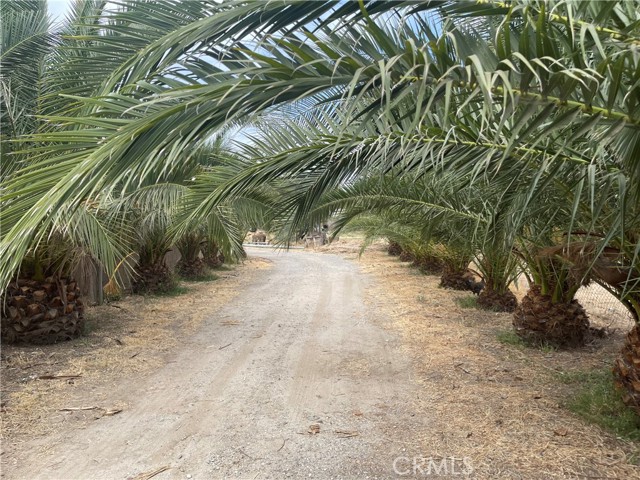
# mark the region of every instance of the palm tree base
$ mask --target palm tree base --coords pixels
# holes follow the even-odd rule
[[[403,262],[412,262],[415,260],[415,256],[411,253],[407,251],[403,250],[399,255],[399,260]]]
[[[76,338],[84,332],[84,307],[77,283],[72,279],[50,277],[41,282],[33,280],[20,279],[10,284],[4,296],[5,300],[0,317],[0,330],[3,342],[10,343],[51,344]]]
[[[443,265],[441,260],[435,257],[431,256],[416,256],[413,265],[417,267],[422,273],[429,275],[441,275],[443,272]]]
[[[205,272],[205,262],[199,258],[194,259],[196,260],[188,261],[180,261],[176,266],[176,270],[178,274],[182,277],[186,279],[190,279],[197,278],[204,276]]]
[[[472,289],[469,284],[469,279],[472,278],[469,273],[465,270],[459,271],[445,268],[441,276],[440,287],[445,288],[464,291],[468,291]]]
[[[390,241],[387,249],[387,253],[391,256],[399,256],[401,255],[403,251],[402,247],[399,243],[392,241]]]
[[[637,324],[627,335],[625,343],[616,361],[613,369],[616,385],[621,389],[623,397],[623,401],[640,415],[640,325]]]
[[[135,279],[132,285],[132,289],[133,293],[142,294],[150,294],[163,293],[169,291],[176,286],[176,282],[167,265],[161,265],[157,266],[137,266]]]
[[[221,253],[217,253],[219,254],[206,256],[204,258],[204,262],[207,267],[212,268],[217,268],[221,266],[224,262],[224,255]]]
[[[484,288],[479,295],[477,301],[477,305],[484,309],[500,312],[512,312],[517,308],[518,304],[516,297],[512,292],[508,290],[505,292],[499,292],[488,288]]]
[[[514,312],[513,323],[517,335],[530,344],[539,345],[549,345],[562,348],[571,348],[583,346],[592,335],[588,316],[583,308],[576,299],[568,303],[553,303],[550,296],[541,294],[539,286],[533,285]]]

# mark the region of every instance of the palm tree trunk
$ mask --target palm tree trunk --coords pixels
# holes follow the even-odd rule
[[[502,292],[491,288],[491,282],[488,282],[484,289],[480,292],[477,302],[478,306],[484,309],[489,310],[503,312],[513,312],[518,306],[517,300],[514,294],[509,290]]]
[[[195,279],[204,276],[205,272],[205,262],[201,258],[197,257],[193,259],[181,259],[177,265],[176,268],[177,273],[182,277],[186,279]]]
[[[43,281],[20,279],[10,284],[4,295],[5,300],[0,317],[2,340],[8,343],[50,344],[72,339],[81,335],[84,330],[84,307],[79,288],[76,282],[70,278],[47,277]]]
[[[532,285],[520,304],[514,311],[513,323],[516,334],[528,342],[537,345],[550,345],[558,347],[578,347],[584,345],[591,335],[589,319],[584,309],[577,300],[573,299],[569,302],[554,302],[551,296],[542,293],[539,285]]]
[[[613,370],[616,384],[622,391],[623,401],[640,415],[640,324],[636,324],[632,330],[627,335],[624,346],[617,358]]]
[[[207,242],[203,251],[204,259],[204,263],[210,268],[216,268],[221,266],[224,262],[224,256],[218,246],[215,242]]]
[[[412,265],[416,266],[423,273],[429,275],[442,275],[443,271],[443,264],[441,260],[434,256],[421,254],[420,255],[416,255]]]
[[[633,329],[628,333],[624,344],[616,360],[613,370],[616,384],[622,391],[623,401],[640,415],[640,299],[640,295],[636,295],[628,300],[626,304],[634,317],[636,323]]]
[[[400,256],[403,251],[403,249],[401,245],[397,242],[393,241],[389,241],[389,245],[388,246],[387,251],[390,256]]]
[[[138,265],[135,270],[135,278],[132,285],[132,292],[140,294],[153,294],[166,292],[172,289],[175,285],[175,280],[169,269],[164,262],[153,265]]]
[[[454,268],[448,265],[445,265],[441,276],[440,287],[445,288],[464,291],[468,291],[471,290],[469,280],[474,278],[470,274],[467,269]]]

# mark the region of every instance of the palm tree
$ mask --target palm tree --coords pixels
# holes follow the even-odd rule
[[[125,255],[128,230],[105,214],[101,199],[91,199],[72,207],[68,203],[48,213],[49,223],[42,227],[40,240],[29,243],[23,257],[15,259],[16,268],[11,282],[2,296],[2,336],[9,341],[28,341],[34,343],[51,343],[77,336],[83,332],[83,302],[78,284],[72,277],[79,268],[93,270],[100,269],[102,263],[113,266]],[[17,179],[19,170],[30,167],[34,160],[31,152],[36,145],[25,136],[47,131],[51,126],[38,116],[46,113],[47,97],[51,90],[47,81],[52,58],[61,56],[59,36],[53,32],[45,1],[15,1],[1,4],[3,22],[0,85],[0,145],[3,166],[0,176],[3,193],[3,222],[11,223],[24,205],[24,198],[6,187],[6,182],[14,181],[23,187],[29,185],[29,180]],[[65,28],[69,31],[81,16],[72,14]],[[36,175],[30,180],[45,179]]]
[[[87,32],[86,19],[100,14],[105,2],[93,0],[78,1],[74,5],[68,18],[60,28],[52,25],[47,13],[47,3],[41,1],[19,0],[14,2],[4,2],[2,6],[3,17],[0,96],[3,166],[0,178],[2,182],[2,221],[5,228],[23,216],[25,207],[40,195],[29,186],[41,182],[51,187],[47,173],[42,171],[41,156],[37,152],[49,149],[56,150],[54,145],[33,143],[29,136],[39,133],[46,135],[55,127],[51,121],[41,118],[50,111],[63,110],[71,101],[58,95],[63,92],[62,83],[53,80],[61,64],[78,55],[84,50],[71,48],[61,36]],[[118,231],[116,223],[103,214],[105,202],[99,197],[105,192],[99,194],[75,203],[65,202],[50,210],[46,222],[38,224],[39,236],[26,239],[24,256],[12,260],[14,274],[19,270],[23,259],[38,249],[47,249],[47,239],[62,236],[71,246],[70,250],[81,248],[110,271],[121,261],[127,238],[127,231]],[[73,83],[77,87],[90,81],[83,76],[66,74],[67,86]],[[63,161],[52,167],[60,173],[68,171],[69,165]]]
[[[590,25],[608,25],[588,31],[587,41],[604,45],[590,63],[607,62],[611,52],[622,58],[619,69],[606,72],[620,79],[632,65],[624,62],[633,60],[628,46],[634,37],[616,25],[634,18],[634,9],[617,3],[602,16],[590,6],[579,7],[572,17],[559,15],[570,6],[560,3],[552,15],[542,7],[516,4],[508,7],[490,4],[474,12],[495,36],[486,38],[472,30],[478,27],[459,20],[443,24],[440,37],[419,13],[410,12],[419,25],[379,27],[370,14],[349,16],[348,22],[325,23],[314,35],[304,25],[335,8],[332,21],[360,8],[353,5],[338,8],[330,2],[318,2],[312,6],[293,1],[285,7],[231,4],[216,9],[211,6],[189,11],[168,35],[160,35],[151,27],[160,14],[150,6],[127,1],[117,35],[106,27],[96,36],[94,50],[113,49],[113,42],[126,43],[121,32],[136,25],[131,18],[155,32],[145,49],[153,55],[133,60],[128,47],[120,58],[122,64],[103,86],[103,92],[120,86],[126,71],[127,86],[121,88],[126,98],[111,98],[109,106],[87,100],[86,108],[100,111],[101,127],[107,129],[107,141],[98,140],[90,160],[80,168],[86,172],[108,156],[105,169],[135,145],[140,160],[129,160],[133,172],[153,171],[138,162],[171,161],[152,152],[168,152],[171,145],[184,145],[196,137],[179,140],[177,125],[187,127],[208,120],[194,131],[200,135],[219,127],[223,119],[234,118],[320,92],[339,97],[370,100],[366,110],[355,108],[351,115],[372,119],[378,108],[391,109],[410,92],[425,101],[418,102],[408,127],[427,126],[438,119],[420,114],[427,105],[457,113],[477,111],[476,105],[483,106],[480,119],[497,118],[498,123],[484,122],[482,131],[468,132],[465,140],[461,124],[438,125],[440,133],[459,129],[458,135],[446,141],[436,141],[437,130],[412,132],[404,149],[412,156],[456,151],[456,164],[468,163],[475,158],[486,158],[482,169],[501,161],[507,166],[505,153],[514,154],[515,161],[528,161],[530,157],[557,158],[579,164],[590,158],[570,154],[567,145],[557,154],[550,134],[569,131],[567,113],[580,118],[569,126],[575,133],[590,120],[606,126],[609,118],[633,125],[633,117],[580,101],[601,83],[607,88],[607,96],[598,92],[596,100],[605,103],[627,98],[624,108],[630,108],[626,82],[597,82],[571,48],[580,52],[572,32]],[[371,148],[366,161],[380,161],[383,154],[390,162],[397,151],[399,137],[377,131],[375,152]],[[213,37],[227,41],[222,61],[234,68],[229,71],[205,65],[196,54],[218,53],[219,47],[211,43],[211,25],[225,25]],[[244,38],[233,50],[233,33],[256,29],[267,55],[242,49]],[[539,47],[556,51],[537,51],[532,44],[514,45],[512,37],[521,31],[550,37]],[[287,26],[307,33],[304,41],[292,35],[261,38],[262,28],[272,32]],[[540,122],[544,108],[566,114],[542,126],[548,137],[541,137]],[[166,71],[178,58],[183,64],[182,82],[168,79]],[[551,72],[546,62],[524,62],[521,58],[541,58],[566,57],[567,65],[559,61]],[[443,17],[466,14],[464,6],[439,4]],[[160,89],[134,84],[141,78],[153,78],[169,87]],[[372,11],[390,9],[398,16],[402,11],[403,4],[385,5],[371,3]],[[121,118],[124,111],[145,113],[128,116],[125,128],[115,128],[113,117]],[[586,85],[572,93],[576,99],[552,94],[582,83]],[[587,73],[568,75],[570,62],[577,62]],[[185,52],[185,45],[198,45],[193,55],[183,58],[176,51]],[[94,175],[89,184],[111,181],[113,176]],[[493,23],[493,15],[510,13],[509,22]],[[87,116],[68,120],[81,125],[96,124]],[[249,12],[263,15],[241,23],[239,17]],[[337,41],[335,29],[357,42]],[[366,146],[373,138],[361,138],[351,149]],[[489,81],[473,82],[488,77],[502,84],[496,90]],[[258,169],[265,175],[278,173],[266,165]],[[473,93],[470,103],[454,93]],[[171,122],[173,135],[159,135]],[[607,40],[621,38],[625,41],[600,42],[600,33]],[[534,108],[526,108],[530,97],[538,102]],[[387,60],[400,51],[397,61],[391,64]],[[107,21],[119,21],[118,13],[112,14]],[[327,72],[335,66],[334,73],[327,82]],[[206,31],[210,42],[200,44]],[[518,71],[512,57],[526,70]],[[211,79],[207,84],[196,83],[204,77]],[[534,92],[549,87],[543,96]],[[449,122],[452,115],[437,115]],[[417,48],[406,51],[407,42]],[[157,52],[159,44],[164,48],[162,56]],[[518,147],[528,141],[531,148]],[[540,137],[549,143],[541,146]],[[70,142],[73,135],[64,132]],[[211,104],[201,110],[203,102]],[[141,12],[137,18],[130,12]],[[624,132],[633,135],[633,128]]]
[[[561,256],[562,246],[542,248],[525,239],[521,239],[516,250],[524,262],[525,266],[524,271],[529,281],[529,289],[514,313],[513,323],[516,334],[531,344],[550,345],[557,347],[582,347],[590,338],[591,331],[588,317],[584,309],[574,297],[581,286],[588,284],[588,280],[575,276],[566,260]]]
[[[1,43],[0,63],[2,70],[0,77],[0,149],[3,159],[3,166],[0,178],[5,179],[24,163],[24,156],[16,153],[22,149],[14,142],[19,136],[36,132],[39,128],[39,122],[34,114],[40,112],[39,99],[41,92],[41,85],[38,80],[42,77],[45,57],[49,55],[55,44],[55,37],[51,32],[50,20],[48,16],[46,3],[38,1],[4,2],[1,7],[3,26],[0,39]]]
[[[212,188],[186,220],[195,222],[243,191],[305,171],[309,173],[289,207],[295,211],[291,225],[301,224],[323,194],[368,171],[426,174],[446,170],[471,181],[483,176],[517,176],[524,167],[533,171],[527,201],[543,196],[547,187],[564,174],[568,200],[585,198],[594,225],[605,225],[600,233],[590,228],[580,241],[595,246],[588,263],[592,271],[610,247],[620,252],[612,266],[628,275],[615,289],[638,316],[639,257],[638,236],[630,219],[640,198],[640,172],[637,151],[640,144],[638,42],[636,25],[640,15],[637,2],[525,2],[476,4],[452,2],[310,2],[286,0],[282,2],[164,3],[125,1],[102,19],[99,30],[80,39],[92,53],[109,62],[89,62],[81,71],[101,77],[105,64],[111,71],[107,78],[75,100],[74,111],[48,117],[53,129],[31,137],[38,160],[3,185],[4,200],[20,199],[4,208],[7,219],[0,246],[0,279],[6,284],[33,242],[43,238],[52,221],[47,214],[67,204],[77,207],[99,192],[152,181],[179,162],[183,151],[193,148],[222,126],[305,103],[341,111],[341,120],[314,143],[307,142],[255,163],[224,187]],[[596,187],[615,192],[621,207],[604,217]],[[569,212],[575,217],[582,200]],[[572,242],[572,227],[564,241]]]
[[[138,256],[133,277],[133,291],[140,293],[161,293],[173,289],[177,280],[166,264],[166,254],[175,246],[182,256],[176,267],[179,274],[188,279],[202,277],[204,273],[204,262],[199,258],[205,244],[215,244],[217,255],[224,254],[231,258],[241,256],[242,230],[238,223],[244,216],[259,215],[260,205],[252,204],[250,208],[241,209],[241,198],[220,206],[185,229],[177,228],[193,204],[201,201],[202,191],[214,187],[234,174],[243,164],[225,157],[220,145],[210,144],[183,155],[180,163],[171,170],[163,173],[155,182],[149,182],[112,201],[110,208],[121,217],[126,217],[129,223],[135,226],[135,241],[133,247]]]

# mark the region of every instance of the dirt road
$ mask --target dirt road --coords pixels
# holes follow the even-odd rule
[[[387,478],[393,475],[393,459],[399,456],[413,456],[412,431],[429,429],[410,361],[401,348],[399,339],[384,328],[386,320],[365,302],[365,290],[370,279],[356,265],[337,256],[298,252],[280,253],[257,248],[249,253],[269,259],[273,265],[257,274],[244,293],[211,316],[204,326],[151,375],[125,382],[109,393],[112,403],[127,405],[121,414],[98,419],[83,430],[70,429],[58,436],[35,441],[30,449],[35,454],[16,463],[5,460],[5,479],[126,479],[167,466],[167,470],[153,477],[157,480],[179,478]]]

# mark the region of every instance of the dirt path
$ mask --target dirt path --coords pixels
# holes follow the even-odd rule
[[[4,458],[4,474],[6,479],[126,479],[167,466],[171,468],[153,477],[157,480],[173,478],[387,478],[393,475],[393,458],[418,452],[412,443],[411,430],[429,430],[430,422],[413,377],[413,367],[397,336],[384,327],[389,320],[365,304],[364,293],[370,278],[359,271],[359,266],[337,256],[298,252],[279,253],[261,250],[252,253],[273,261],[272,268],[259,272],[242,295],[238,296],[212,317],[153,374],[121,384],[110,393],[107,402],[126,405],[122,413],[96,420],[80,431],[72,428],[60,434],[33,441],[20,450],[34,453],[14,461]]]
[[[340,241],[316,253],[293,251],[287,254],[254,248],[252,259],[213,282],[186,285],[189,294],[173,298],[126,297],[118,305],[94,308],[95,331],[73,342],[45,347],[12,347],[3,352],[3,420],[7,425],[0,455],[3,479],[102,479],[117,480],[314,478],[319,479],[410,478],[545,479],[640,478],[640,445],[602,429],[571,412],[568,401],[580,392],[590,372],[602,371],[612,364],[630,324],[600,308],[590,318],[595,326],[615,326],[616,332],[577,351],[558,351],[528,348],[513,339],[511,316],[465,307],[470,293],[441,290],[438,277],[422,275],[410,265],[386,254],[384,245],[374,245],[359,259],[359,242]],[[63,412],[63,406],[96,406],[122,408],[122,412],[111,417],[97,411]],[[80,373],[83,377],[67,382],[37,380],[37,375]],[[117,310],[118,317],[103,317]]]

